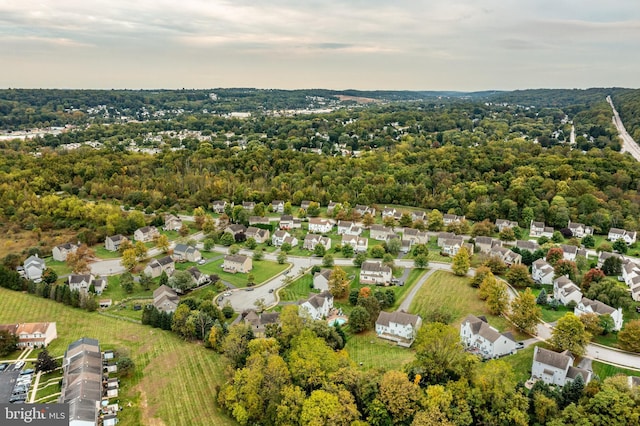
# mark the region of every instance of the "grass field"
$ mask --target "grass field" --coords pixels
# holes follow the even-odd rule
[[[392,342],[380,339],[376,335],[374,331],[370,331],[355,335],[349,334],[345,348],[353,361],[357,364],[362,363],[361,369],[374,369],[378,368],[384,370],[394,369],[399,370],[405,364],[414,359],[414,351],[411,349],[399,347]]]
[[[136,364],[136,371],[133,377],[122,381],[119,399],[123,409],[118,416],[121,425],[235,425],[217,407],[215,402],[216,388],[222,381],[223,362],[220,356],[198,344],[185,342],[169,332],[68,307],[55,302],[0,288],[0,323],[57,321],[58,338],[51,343],[49,350],[53,356],[62,355],[69,343],[85,336],[98,339],[103,349],[114,349],[129,355]]]
[[[295,301],[307,298],[312,291],[313,278],[310,274],[306,274],[291,283],[279,292],[280,299],[283,301]]]
[[[221,266],[224,260],[222,259],[217,260],[198,267],[203,273],[210,274],[217,274],[222,280],[227,281],[234,285],[234,286],[242,288],[247,286],[247,280],[248,274],[239,273],[235,274],[227,273],[222,270]],[[259,285],[285,270],[290,265],[286,264],[279,264],[264,260],[259,261],[253,261],[253,268],[250,273],[254,275],[256,285]]]
[[[70,270],[72,269],[67,266],[66,262],[55,261],[52,257],[48,257],[50,258],[45,258],[45,263],[47,267],[55,271],[58,276],[63,276],[61,275],[69,274],[73,271]]]
[[[453,325],[457,327],[468,314],[479,315],[485,315],[491,325],[501,331],[511,330],[516,338],[520,338],[520,334],[515,331],[504,317],[489,314],[484,301],[478,299],[477,290],[468,285],[468,277],[459,277],[447,271],[436,271],[421,288],[411,304],[410,312],[419,315],[423,318],[428,318],[429,314],[436,308],[451,315]]]
[[[111,251],[107,250],[104,246],[104,244],[100,244],[100,245],[93,246],[92,248],[95,252],[96,256],[97,257],[101,259],[113,259],[121,257],[121,255],[119,251]]]
[[[38,388],[35,399],[37,403],[56,402],[58,396],[61,391],[60,383],[62,379],[63,370],[61,368],[49,373],[41,375]]]
[[[604,364],[597,361],[593,361],[592,366],[593,372],[599,376],[603,380],[608,377],[614,376],[618,374],[621,374],[629,376],[640,376],[640,371],[626,369],[613,366],[608,364]]]

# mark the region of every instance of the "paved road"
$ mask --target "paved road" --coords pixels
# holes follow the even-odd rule
[[[631,154],[637,161],[640,161],[640,147],[627,132],[612,101],[611,97],[607,96],[606,100],[610,105],[612,109],[613,113],[613,122],[618,130],[622,143],[621,153],[627,152]]]

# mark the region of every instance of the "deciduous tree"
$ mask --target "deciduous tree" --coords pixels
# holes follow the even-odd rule
[[[458,252],[453,259],[452,269],[455,275],[462,276],[466,275],[470,267],[470,255],[465,247],[461,247]]]
[[[530,334],[536,334],[536,329],[542,318],[541,309],[536,303],[536,299],[530,288],[526,288],[524,292],[519,293],[517,297],[513,299],[510,305],[510,312],[509,317],[518,328],[523,331]]]
[[[586,330],[584,325],[577,316],[569,312],[559,319],[552,333],[552,337],[548,341],[556,350],[561,351],[567,350],[580,357],[584,354],[586,347],[592,337]]]

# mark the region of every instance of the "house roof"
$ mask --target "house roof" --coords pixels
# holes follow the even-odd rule
[[[24,267],[26,268],[31,265],[35,265],[41,268],[41,269],[45,267],[45,263],[44,259],[40,258],[36,255],[32,255],[27,258],[24,262]]]
[[[535,251],[540,248],[539,244],[535,241],[516,240],[516,247],[527,250],[531,252]]]
[[[224,262],[244,263],[249,257],[244,255],[238,254],[234,254],[236,255],[226,255],[224,258]]]
[[[155,227],[153,226],[146,226],[139,228],[136,230],[144,234],[147,234],[151,232],[155,232],[157,231]]]
[[[308,303],[316,309],[317,309],[323,306],[325,302],[325,300],[333,299],[333,297],[329,291],[326,290],[318,294],[313,295],[306,300],[301,303]]]
[[[492,237],[482,236],[477,236],[475,239],[475,243],[478,244],[492,244],[493,240],[493,238]]]
[[[280,222],[287,221],[292,222],[294,218],[293,217],[292,215],[282,215],[280,219]]]
[[[563,251],[565,253],[573,254],[577,254],[578,252],[578,247],[575,246],[562,244],[560,247]]]
[[[332,270],[330,269],[323,269],[319,272],[317,272],[314,274],[314,278],[319,277],[317,276],[322,276],[328,280],[329,280]]]
[[[562,352],[564,353],[559,353],[536,346],[534,352],[534,361],[557,368],[564,370],[573,363],[573,358],[568,351]]]
[[[392,233],[393,231],[390,227],[386,227],[381,225],[374,224],[376,225],[371,225],[370,229],[373,233],[373,231],[380,232]]]
[[[108,239],[115,243],[127,238],[120,234],[116,234],[118,235],[108,236],[107,239]]]
[[[287,231],[283,230],[279,230],[273,233],[274,237],[279,238],[277,239],[284,238],[289,235]]]
[[[166,285],[163,285],[154,290],[153,295],[154,299],[158,298],[164,294],[166,294],[173,297],[178,298],[178,296],[174,289]]]
[[[69,284],[79,284],[83,282],[90,283],[93,277],[89,274],[71,274],[69,277]]]
[[[362,263],[361,267],[361,271],[372,272],[376,272],[391,273],[391,269],[390,267],[383,264],[379,261],[366,261]]]
[[[590,373],[588,370],[576,367],[570,366],[567,372],[567,378],[569,378],[573,380],[575,380],[578,375],[581,375],[584,383],[586,383]]]
[[[376,324],[387,326],[391,323],[406,325],[416,326],[420,320],[420,317],[417,315],[410,314],[403,311],[396,311],[389,313],[390,312],[381,311],[376,321]]]
[[[169,265],[174,263],[174,260],[170,257],[172,256],[166,256],[156,260],[162,266],[164,266]]]
[[[583,297],[580,303],[585,307],[590,307],[593,312],[601,315],[614,313],[617,310],[602,302],[597,300],[593,300]]]
[[[57,246],[55,247],[59,249],[60,250],[71,250],[78,247],[77,245],[68,242]]]
[[[533,222],[532,220],[531,225],[531,227],[534,228],[545,228],[545,223],[543,222]]]
[[[489,341],[493,343],[503,336],[510,339],[510,340],[514,340],[511,334],[502,334],[497,330],[489,325],[486,321],[473,315],[469,314],[465,319],[462,324],[468,323],[470,327],[473,334],[478,335]]]
[[[187,269],[187,270],[192,276],[197,282],[203,274],[202,273],[197,267],[193,266]]]
[[[227,226],[226,231],[227,229],[231,231],[235,234],[236,233],[245,232],[246,229],[244,225],[240,224],[234,224]]]

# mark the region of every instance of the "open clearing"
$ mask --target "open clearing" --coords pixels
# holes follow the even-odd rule
[[[56,302],[0,288],[0,323],[53,321],[57,323],[58,339],[54,340],[48,349],[53,356],[62,355],[70,342],[86,336],[98,339],[103,349],[114,349],[127,353],[136,364],[136,374],[131,378],[121,382],[120,404],[124,407],[119,416],[121,425],[232,425],[236,424],[222,413],[215,402],[216,386],[222,382],[223,362],[221,356],[194,343],[188,343],[169,332],[65,306]]]

